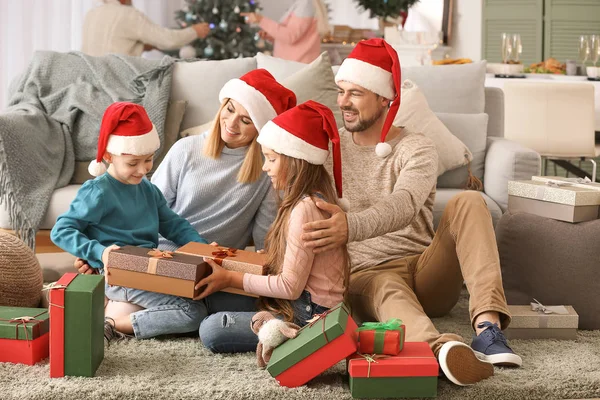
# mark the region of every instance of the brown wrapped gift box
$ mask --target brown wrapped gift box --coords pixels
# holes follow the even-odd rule
[[[509,305],[508,307],[512,317],[509,327],[505,330],[505,334],[508,339],[559,339],[572,340],[576,339],[579,320],[579,316],[572,306],[564,306],[569,314],[561,314],[553,313],[547,314],[540,311],[533,311],[531,305]]]
[[[219,247],[193,242],[191,242],[177,249],[177,253],[179,253],[196,256],[200,256],[212,259],[218,264],[227,270],[262,275],[266,274],[266,255],[254,252],[229,248],[220,246]],[[242,290],[232,288],[228,288],[221,291],[254,297],[258,296],[247,293]]]
[[[125,246],[120,249],[112,251],[109,256],[107,280],[108,284],[189,298],[196,297],[200,293],[194,288],[197,283],[211,272],[209,266],[203,261],[202,257],[168,252],[163,252],[146,248],[131,246]]]

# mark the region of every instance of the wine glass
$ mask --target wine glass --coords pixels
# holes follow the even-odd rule
[[[589,53],[590,59],[593,63],[595,68],[600,56],[600,35],[591,35],[589,41],[589,47],[590,51]]]
[[[517,64],[519,63],[519,59],[522,52],[522,46],[520,34],[513,34],[512,38],[512,42],[513,52],[512,51],[513,56],[511,57]]]
[[[511,53],[512,53],[512,48],[510,44],[511,39],[511,35],[507,33],[502,33],[501,51],[502,61],[505,64],[507,64]]]
[[[588,59],[589,55],[590,55],[589,40],[588,36],[584,35],[581,35],[579,39],[579,59],[582,65],[582,67],[585,67],[585,63]]]

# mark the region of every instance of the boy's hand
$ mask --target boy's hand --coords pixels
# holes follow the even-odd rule
[[[117,245],[111,245],[104,249],[102,256],[102,261],[105,269],[108,269],[108,261],[109,255],[111,251],[120,249],[121,248]]]
[[[218,247],[219,246],[218,243],[213,241],[213,242],[208,245]]]
[[[206,258],[203,260],[210,265],[212,269],[212,273],[205,278],[199,281],[195,288],[197,290],[206,285],[206,288],[193,300],[200,300],[215,292],[231,286],[230,279],[230,271],[223,268],[216,263],[212,259]]]
[[[87,261],[77,257],[74,263],[74,266],[78,271],[81,274],[98,274],[98,270],[96,268],[92,268],[87,262]]]

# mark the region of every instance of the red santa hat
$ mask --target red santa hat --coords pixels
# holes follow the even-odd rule
[[[229,81],[224,85],[219,94],[219,99],[221,103],[227,98],[233,99],[241,104],[248,112],[256,128],[260,131],[264,125],[278,115],[296,105],[296,97],[293,91],[288,89],[276,81],[274,77],[265,69],[257,69],[247,73],[238,79],[233,79]]]
[[[102,175],[107,170],[102,160],[106,152],[116,155],[129,154],[139,156],[152,154],[158,150],[160,146],[160,139],[156,129],[150,120],[145,109],[140,105],[127,102],[115,102],[107,108],[102,119],[98,141],[97,158],[91,162],[88,168],[89,173],[94,176]]]
[[[359,42],[341,65],[335,77],[335,82],[346,81],[360,86],[392,101],[381,134],[380,142],[376,147],[376,154],[381,157],[385,157],[391,153],[391,146],[384,141],[400,106],[400,93],[401,71],[399,59],[397,53],[385,40],[377,38]]]
[[[329,154],[329,142],[332,142],[333,160],[333,172],[335,184],[340,206],[347,211],[350,203],[342,197],[342,170],[340,140],[338,131],[332,111],[327,107],[317,102],[310,100],[287,111],[268,122],[260,132],[257,140],[259,144],[269,148],[278,153],[309,162],[316,165],[323,165]]]

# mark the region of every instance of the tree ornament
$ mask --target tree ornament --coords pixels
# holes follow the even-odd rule
[[[204,54],[206,57],[210,57],[213,56],[214,52],[214,50],[210,44],[208,44],[204,49]]]
[[[213,7],[212,11],[214,15],[215,14],[218,14],[219,12],[219,11],[217,7]]]
[[[226,31],[228,27],[228,22],[223,19],[222,19],[219,24],[220,29],[224,31]]]
[[[234,13],[239,14],[241,10],[240,10],[239,6],[235,5],[237,6],[234,8]]]

